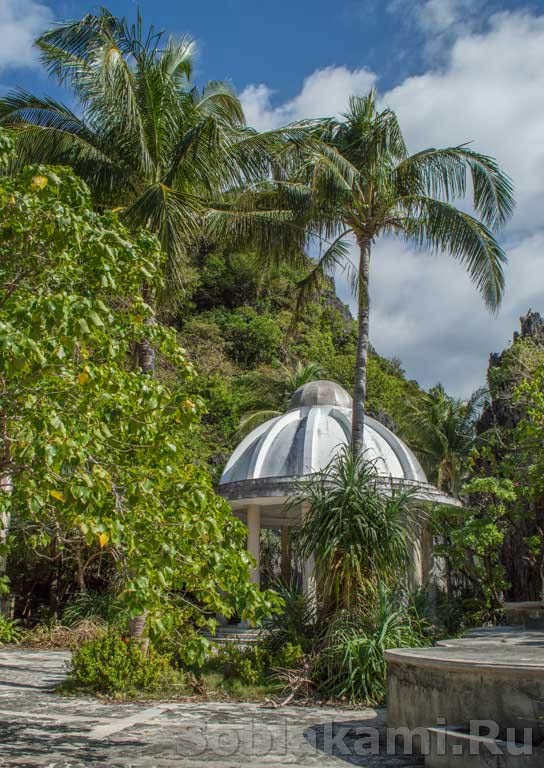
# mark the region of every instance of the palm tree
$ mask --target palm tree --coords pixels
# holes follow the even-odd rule
[[[297,539],[297,546],[302,560],[314,557],[323,615],[331,615],[342,609],[353,610],[362,600],[374,597],[380,582],[396,583],[409,564],[410,558],[417,545],[420,530],[426,518],[426,513],[415,497],[415,489],[406,487],[391,487],[386,493],[375,463],[348,447],[344,447],[325,469],[303,482],[289,503],[298,507],[305,504],[308,508]]]
[[[421,459],[430,478],[444,493],[457,498],[467,474],[469,456],[477,443],[476,422],[487,394],[485,389],[479,389],[467,400],[453,398],[446,393],[442,385],[438,384],[427,393],[422,393],[409,403],[405,417],[407,439]],[[458,513],[452,513],[451,507],[443,506],[435,510],[436,521],[422,534],[422,546],[428,563],[434,563],[435,536],[442,541],[443,550],[449,553],[451,545],[451,529],[459,525]],[[445,568],[444,572],[448,605],[452,604],[454,592],[452,563],[447,555],[444,559]],[[429,586],[431,599],[436,612],[436,580],[431,578]]]
[[[409,403],[406,416],[407,430],[407,438],[414,449],[420,456],[431,479],[442,491],[456,497],[460,491],[467,459],[476,442],[476,421],[486,394],[484,390],[478,390],[467,400],[453,398],[446,393],[442,385],[438,384],[427,393],[423,393]]]
[[[37,39],[43,64],[60,85],[69,89],[77,106],[74,110],[50,97],[40,98],[19,88],[0,100],[0,124],[17,130],[17,164],[42,163],[68,165],[90,185],[97,206],[119,208],[121,216],[131,228],[144,227],[158,235],[167,257],[165,284],[171,295],[183,287],[188,269],[188,256],[204,233],[213,238],[219,222],[229,218],[233,195],[255,180],[269,177],[274,150],[285,137],[301,141],[305,134],[305,126],[259,134],[246,127],[240,102],[227,84],[213,81],[200,90],[191,83],[194,42],[186,36],[176,41],[143,26],[141,16],[133,26],[104,9],[97,15],[89,14],[77,21],[60,24]],[[256,230],[278,225],[273,212],[248,210],[247,205],[237,218],[236,240],[249,239]],[[142,367],[147,368],[152,364],[150,347],[143,350]],[[149,304],[154,300],[148,291],[143,291]]]
[[[327,245],[318,261],[301,285],[300,302],[307,300],[320,285],[324,275],[339,266],[347,267],[358,299],[358,340],[355,369],[352,444],[355,452],[362,452],[369,338],[369,282],[372,247],[378,238],[385,235],[397,235],[416,246],[442,252],[462,263],[489,308],[495,311],[500,303],[504,286],[503,268],[507,258],[492,232],[506,222],[514,207],[512,183],[493,159],[463,145],[442,149],[430,148],[409,156],[396,114],[389,109],[378,111],[376,92],[372,91],[365,98],[353,97],[343,121],[328,120],[321,136],[322,144],[313,143],[293,161],[290,180],[293,203],[306,225],[309,239],[318,238]],[[453,201],[464,196],[471,184],[475,217],[455,206]],[[350,262],[349,236],[355,238],[359,252],[358,267]]]

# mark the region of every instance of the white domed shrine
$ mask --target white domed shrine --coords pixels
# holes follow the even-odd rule
[[[348,392],[332,381],[314,381],[299,388],[292,397],[287,412],[259,426],[243,439],[231,456],[223,472],[218,491],[229,502],[234,513],[248,524],[248,549],[259,563],[259,535],[262,527],[282,530],[282,550],[286,549],[288,528],[300,524],[303,511],[285,503],[292,496],[301,480],[324,469],[334,457],[351,439],[352,399]],[[416,486],[418,498],[452,504],[456,502],[430,485],[418,460],[404,442],[377,420],[365,416],[364,444],[367,458],[375,462],[386,493],[394,486],[405,485]],[[259,576],[257,567],[252,575],[255,582]]]

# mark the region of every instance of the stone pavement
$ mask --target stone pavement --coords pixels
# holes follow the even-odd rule
[[[1,768],[43,766],[49,768],[192,768],[207,763],[212,768],[239,766],[247,768],[279,768],[283,766],[318,766],[325,768],[354,765],[376,768],[412,768],[423,765],[421,759],[390,754],[384,739],[384,712],[375,710],[347,711],[330,708],[305,708],[289,707],[278,710],[263,708],[256,704],[205,702],[156,702],[124,704],[103,703],[93,698],[61,697],[53,692],[54,686],[63,679],[68,653],[48,651],[41,652],[0,648],[0,764]]]

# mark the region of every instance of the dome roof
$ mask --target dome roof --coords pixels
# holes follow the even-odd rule
[[[352,398],[340,385],[327,381],[316,381],[303,386],[294,393],[286,413],[269,421],[253,430],[236,448],[226,466],[220,481],[220,487],[228,484],[272,478],[295,478],[315,473],[325,468],[342,447],[351,441]],[[407,446],[387,428],[373,418],[365,417],[364,443],[368,458],[375,461],[380,475],[389,478],[427,483],[426,477],[417,459]]]

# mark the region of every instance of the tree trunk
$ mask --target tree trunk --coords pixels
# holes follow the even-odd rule
[[[142,372],[142,373],[153,376],[155,369],[155,351],[149,341],[145,337],[139,342],[137,344],[137,362]],[[147,318],[146,324],[151,325],[155,322],[154,318]]]
[[[7,544],[10,522],[10,514],[6,512],[0,514],[0,545],[4,548]],[[11,493],[13,489],[11,475],[7,474],[0,475],[0,493]],[[10,609],[9,608],[10,600],[9,595],[4,597],[0,596],[0,614],[9,616]],[[7,556],[2,552],[0,555],[0,577],[5,576],[7,568]]]
[[[143,338],[137,345],[137,362],[143,374],[153,376],[155,372],[155,351],[147,338]],[[147,612],[145,611],[129,621],[129,633],[130,637],[138,642],[143,650],[147,651],[149,641],[145,636]],[[144,287],[143,294],[145,302],[151,306],[151,299],[148,288]],[[149,326],[153,325],[156,321],[154,313],[144,321]]]
[[[352,424],[352,449],[355,455],[361,455],[364,449],[364,432],[365,406],[367,387],[367,367],[369,343],[369,277],[371,246],[371,238],[361,236],[358,240],[360,251],[358,282],[358,329],[357,348],[354,383],[353,411]]]
[[[143,374],[154,375],[155,369],[155,351],[147,338],[143,338],[137,345],[136,351],[137,355],[137,362]],[[149,286],[144,285],[142,292],[142,296],[147,305],[152,309],[153,303],[153,298]],[[145,324],[152,327],[156,321],[155,315],[153,310],[152,314],[145,319]]]
[[[149,640],[145,635],[147,615],[147,611],[144,611],[143,613],[129,620],[129,632],[130,638],[138,642],[141,648],[146,652],[147,652],[149,644]]]
[[[7,420],[3,413],[0,422],[0,426],[2,437],[2,449],[0,457],[0,493],[10,495],[13,490],[13,481],[11,473],[10,448],[10,442],[7,425]],[[5,511],[0,514],[0,544],[4,550],[7,543],[11,519],[11,515],[9,511]],[[0,597],[0,614],[9,615],[10,596]],[[3,550],[0,555],[0,577],[5,576],[7,568],[7,556]]]
[[[87,590],[85,578],[85,571],[83,563],[83,559],[81,549],[80,547],[77,547],[75,552],[76,570],[76,575],[78,587],[80,593],[85,593]]]

